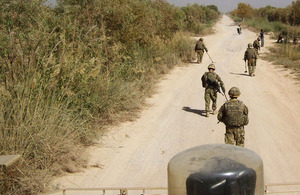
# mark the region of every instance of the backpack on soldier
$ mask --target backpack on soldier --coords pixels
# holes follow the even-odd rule
[[[202,80],[202,85],[205,89],[208,86],[216,86],[218,85],[217,78],[217,74],[211,72],[207,72],[203,75]]]
[[[233,101],[229,101],[225,103],[224,112],[224,122],[226,126],[233,127],[238,127],[242,126],[247,125],[249,121],[247,116],[244,112],[245,106],[240,100],[232,102]]]
[[[196,45],[196,50],[203,50],[204,48],[203,47],[203,43],[200,41],[198,41]]]
[[[256,59],[256,57],[255,52],[256,52],[254,48],[248,48],[246,51],[246,59]]]

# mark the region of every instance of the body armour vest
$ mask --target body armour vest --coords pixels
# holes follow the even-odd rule
[[[225,103],[224,116],[225,118],[224,122],[226,126],[235,127],[243,126],[248,124],[248,120],[247,115],[244,114],[245,105],[240,101],[238,100],[236,101],[227,101],[229,102]]]
[[[256,57],[254,48],[248,48],[246,52],[246,59],[255,59]]]
[[[196,45],[196,49],[199,50],[204,50],[203,43],[199,41],[198,41]]]
[[[202,81],[202,86],[206,88],[207,87],[214,87],[218,85],[217,76],[217,74],[213,72],[206,72],[204,76],[204,79]]]

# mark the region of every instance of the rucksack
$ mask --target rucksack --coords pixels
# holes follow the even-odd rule
[[[200,41],[198,41],[196,45],[196,50],[202,50],[203,48],[203,43]]]
[[[224,112],[224,122],[226,126],[233,127],[239,127],[245,125],[247,125],[249,121],[247,116],[244,112],[245,106],[242,101],[237,100],[239,101],[229,101],[225,103]]]
[[[217,74],[212,72],[206,72],[202,78],[202,85],[203,87],[212,86],[216,86],[218,85],[217,78]]]

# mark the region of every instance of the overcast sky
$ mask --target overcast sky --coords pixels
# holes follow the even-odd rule
[[[190,4],[192,4],[196,3],[202,5],[216,5],[221,12],[225,13],[237,8],[238,3],[241,2],[250,4],[253,8],[257,8],[264,7],[268,5],[270,5],[276,7],[285,7],[289,5],[294,1],[297,1],[295,0],[165,0],[168,2],[175,5],[176,6],[185,6],[189,3]]]
[[[221,12],[226,13],[233,10],[234,9],[236,9],[239,2],[249,3],[252,7],[257,8],[264,7],[268,5],[270,5],[276,7],[285,7],[289,5],[294,1],[297,1],[295,0],[165,0],[168,2],[175,5],[176,6],[185,6],[188,4],[192,4],[196,3],[202,5],[216,5]],[[47,0],[51,3],[55,2],[55,0]]]

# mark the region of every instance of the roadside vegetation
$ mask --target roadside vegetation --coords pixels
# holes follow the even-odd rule
[[[259,33],[260,29],[264,29],[265,33],[268,33],[277,41],[279,34],[283,35],[284,40],[280,43],[276,43],[273,48],[269,48],[270,52],[265,58],[266,59],[272,61],[276,64],[280,64],[287,68],[293,69],[293,72],[300,74],[300,45],[299,41],[300,37],[300,0],[296,0],[290,5],[285,8],[279,8],[268,6],[262,8],[256,9],[252,8],[249,4],[241,3],[238,4],[238,8],[234,10],[230,13],[233,19],[237,22],[242,23],[247,26],[250,26],[258,31]],[[296,39],[296,44],[293,43],[294,39]]]
[[[66,172],[75,172],[86,165],[85,147],[92,144],[105,129],[106,125],[116,124],[118,122],[132,119],[143,104],[144,100],[151,92],[156,79],[180,62],[188,62],[192,60],[194,43],[187,35],[206,33],[213,23],[219,16],[219,12],[216,6],[200,6],[195,4],[180,8],[174,6],[162,0],[93,0],[89,1],[71,0],[59,0],[56,8],[46,7],[43,0],[1,0],[0,6],[0,155],[21,154],[23,159],[17,165],[7,171],[7,175],[2,175],[0,182],[0,194],[37,194],[46,190],[48,184],[54,176],[58,176]]]

